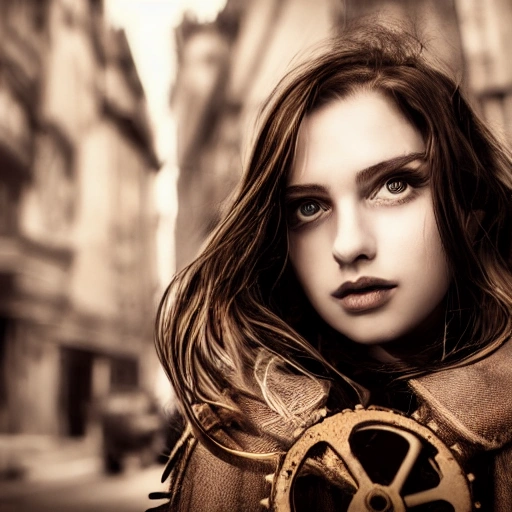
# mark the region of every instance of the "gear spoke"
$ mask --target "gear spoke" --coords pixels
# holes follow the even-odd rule
[[[404,501],[407,507],[412,507],[432,502],[439,500],[442,500],[454,505],[447,496],[443,495],[444,493],[440,493],[440,489],[441,488],[437,487],[403,497]]]
[[[358,459],[354,456],[347,441],[340,446],[328,442],[329,445],[335,452],[345,465],[349,472],[356,482],[359,488],[371,488],[373,483],[366,471]]]
[[[397,428],[390,425],[386,425],[376,424],[377,425],[366,426],[359,429],[357,431],[376,430],[390,432],[394,433],[406,439],[409,446],[408,450],[392,482],[389,487],[400,493],[401,490],[412,470],[422,450],[422,444],[418,437],[411,433]]]
[[[403,437],[406,437],[409,443],[409,449],[390,487],[396,489],[397,492],[400,492],[415,464],[422,449],[422,443],[417,437],[411,434]],[[401,435],[404,435],[403,431]]]

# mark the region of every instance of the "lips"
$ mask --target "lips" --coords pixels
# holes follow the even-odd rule
[[[381,307],[391,299],[394,290],[397,286],[397,283],[378,278],[366,277],[362,277],[354,282],[346,282],[331,294],[333,297],[340,300],[342,307],[348,312],[355,313],[369,311]]]

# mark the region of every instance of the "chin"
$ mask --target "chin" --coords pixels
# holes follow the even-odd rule
[[[355,343],[368,346],[384,345],[392,342],[397,338],[391,337],[387,338],[382,336],[380,333],[379,336],[372,337],[366,336],[359,336],[361,337],[353,336],[346,336]]]
[[[384,345],[395,341],[403,336],[403,333],[394,329],[387,330],[381,326],[379,326],[377,322],[372,322],[373,327],[377,324],[378,328],[374,333],[372,327],[362,329],[352,330],[342,329],[344,330],[336,329],[341,333],[355,343],[368,346],[380,345]]]

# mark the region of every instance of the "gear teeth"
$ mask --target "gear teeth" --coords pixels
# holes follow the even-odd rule
[[[462,455],[462,450],[459,444],[457,443],[456,443],[451,446],[450,445],[450,450],[451,450],[459,455]]]
[[[305,431],[305,427],[298,427],[300,428],[295,429],[292,434],[293,438],[296,439]]]
[[[469,482],[473,482],[475,479],[476,478],[474,474],[473,473],[469,473],[466,475]]]
[[[272,474],[266,474],[264,478],[266,482],[271,483],[273,483],[275,477],[275,473],[270,473]]]
[[[433,432],[437,432],[439,430],[439,426],[438,425],[435,421],[432,420],[428,422],[427,425]]]
[[[355,404],[355,410],[363,410],[364,408],[365,407],[361,404],[357,404],[356,406]]]
[[[421,416],[418,410],[414,411],[411,415],[411,416],[414,420],[419,421],[421,417]]]
[[[270,508],[270,502],[269,498],[265,498],[260,501],[260,505],[268,509]]]
[[[353,412],[353,410],[349,408],[346,408],[342,410],[342,414],[343,413]]]

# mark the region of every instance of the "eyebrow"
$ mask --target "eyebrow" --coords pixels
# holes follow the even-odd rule
[[[373,181],[376,175],[388,173],[416,160],[424,160],[426,156],[424,152],[414,152],[406,155],[392,158],[373,165],[359,171],[356,176],[356,183],[360,186],[364,186]],[[315,194],[313,193],[325,194],[328,192],[326,188],[320,185],[314,184],[306,184],[304,185],[292,185],[287,187],[285,192],[287,196],[298,194]]]
[[[390,171],[396,170],[416,160],[424,160],[426,155],[423,153],[414,152],[406,155],[393,158],[373,165],[359,171],[356,176],[356,183],[359,185],[365,185],[374,178],[376,174],[384,174]]]
[[[297,194],[305,194],[303,193],[312,194],[327,194],[327,189],[321,185],[311,184],[306,184],[304,185],[296,185],[288,186],[285,191],[286,197],[291,196]]]

